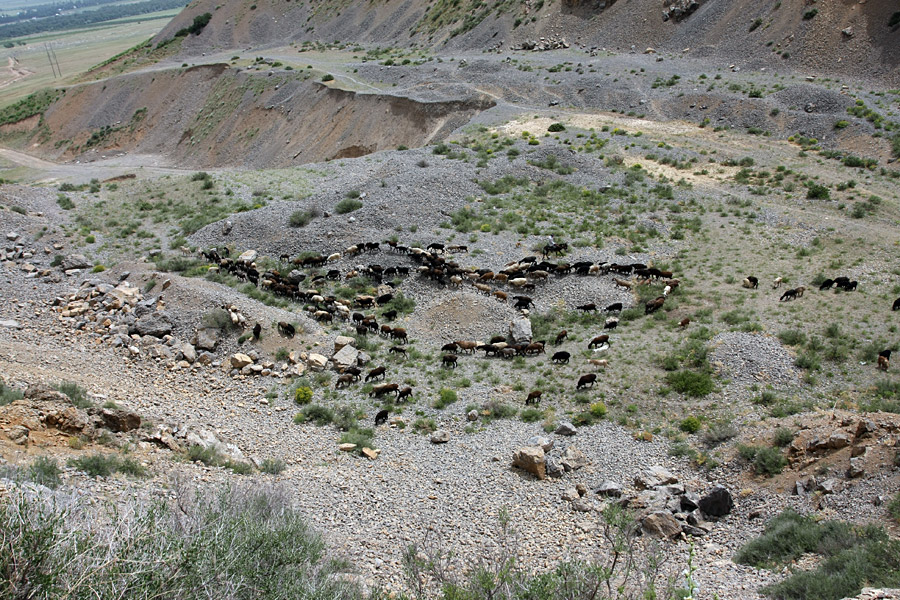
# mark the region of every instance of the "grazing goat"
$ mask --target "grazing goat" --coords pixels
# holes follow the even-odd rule
[[[848,292],[856,290],[858,285],[858,281],[843,281],[837,284],[838,288]]]
[[[608,334],[604,334],[595,337],[591,340],[588,347],[590,349],[607,344],[608,344],[610,337]]]
[[[515,301],[514,308],[519,309],[527,309],[535,306],[533,301],[530,297],[524,296],[514,296]]]
[[[621,287],[627,289],[631,289],[635,286],[633,281],[622,280],[617,278],[613,278],[614,283],[617,287]]]
[[[569,352],[563,351],[558,351],[552,355],[551,360],[554,362],[561,364],[567,364],[571,356]]]
[[[689,323],[691,322],[691,318],[685,317],[687,318],[682,319],[679,324],[681,328],[686,328]]]
[[[604,326],[604,330],[611,330],[617,328],[619,322],[618,318],[611,317],[611,318],[606,319]]]
[[[588,303],[590,304],[581,305],[576,307],[577,310],[580,310],[584,312],[592,312],[597,310],[595,303]]]
[[[821,291],[832,288],[834,284],[834,280],[830,279],[825,279],[819,287],[820,291]]]
[[[557,334],[554,344],[558,345],[565,339],[567,339],[567,330],[563,330]]]
[[[789,289],[784,292],[778,301],[784,301],[793,300],[799,297],[801,294],[798,290],[801,288],[796,288],[792,289]]]
[[[389,410],[383,409],[376,414],[374,422],[376,427],[385,423],[386,423],[389,415]]]
[[[618,302],[611,304],[604,309],[604,312],[621,312],[623,308],[623,303],[619,302]]]
[[[412,388],[407,386],[400,390],[399,391],[397,397],[397,401],[399,402],[407,398],[411,398],[413,392]]]
[[[753,289],[758,289],[758,278],[753,276],[749,276],[743,280],[742,285],[744,288]]]
[[[463,340],[461,341],[457,341],[455,342],[461,351],[474,354],[479,345],[479,342]]]
[[[252,333],[254,341],[255,340],[259,340],[260,338],[262,328],[260,324],[256,323],[253,328]]]
[[[900,310],[900,298],[898,298],[893,302],[892,307],[892,311],[896,311]]]
[[[576,386],[576,390],[579,390],[585,387],[592,387],[598,376],[594,373],[589,373],[591,374],[582,375],[579,379]]]
[[[369,396],[373,396],[378,397],[385,395],[389,393],[399,393],[399,385],[395,383],[385,384],[375,386],[370,393]]]
[[[525,402],[526,406],[532,404],[539,405],[542,394],[542,390],[534,390],[529,393],[526,398]]]
[[[660,296],[655,299],[647,302],[645,305],[645,314],[649,314],[653,313],[662,307],[665,301],[665,296]]]
[[[442,357],[442,366],[452,369],[456,369],[458,358],[455,354],[447,354]]]
[[[385,379],[386,369],[384,366],[380,366],[373,369],[367,374],[365,378],[365,382],[376,379],[380,377],[383,381],[384,377]]]
[[[880,353],[877,360],[877,366],[879,370],[887,371],[889,366],[889,361],[891,353],[891,350],[885,350]]]
[[[405,349],[399,346],[393,346],[388,349],[388,353],[393,353],[401,355],[404,359],[407,357],[407,353]]]
[[[773,282],[773,289],[778,289],[781,285],[783,281],[783,277],[777,277]]]
[[[293,338],[296,332],[295,327],[291,324],[286,322],[280,321],[277,326],[280,334],[285,337],[289,338]]]
[[[457,352],[459,348],[458,344],[454,342],[449,343],[445,344],[441,347],[441,352],[446,352],[453,353]]]
[[[351,384],[355,379],[353,375],[348,373],[340,374],[335,383],[335,389],[341,388]]]
[[[605,359],[590,359],[588,360],[589,364],[593,365],[599,368],[604,368],[608,365],[608,361]]]

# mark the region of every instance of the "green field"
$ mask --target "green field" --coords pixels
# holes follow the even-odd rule
[[[88,69],[148,39],[160,31],[179,11],[173,10],[145,15],[139,19],[125,19],[119,22],[107,23],[86,29],[37,35],[24,39],[26,45],[0,49],[0,106],[5,106],[39,89],[50,86],[62,86],[70,84],[79,75]],[[48,58],[45,43],[53,47],[62,73],[62,78],[54,77]],[[7,67],[12,57],[18,62],[18,68],[31,71],[26,77],[16,79]]]

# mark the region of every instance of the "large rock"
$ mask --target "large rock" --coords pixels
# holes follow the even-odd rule
[[[545,453],[550,451],[554,446],[554,442],[551,438],[544,436],[533,436],[524,442],[526,446],[541,446]]]
[[[192,344],[186,343],[182,343],[180,347],[183,358],[189,363],[193,364],[197,359],[197,353],[195,348]]]
[[[560,459],[560,464],[566,472],[577,470],[589,464],[589,462],[583,452],[572,446],[568,446],[564,451]]]
[[[669,511],[658,511],[650,514],[645,517],[642,522],[642,529],[650,535],[654,535],[668,539],[672,539],[680,535],[682,531],[681,526]]]
[[[716,486],[712,491],[705,496],[701,498],[698,504],[701,511],[705,514],[712,517],[721,517],[730,513],[734,506],[733,498],[729,491],[722,486]]]
[[[311,353],[307,359],[307,363],[310,369],[320,371],[325,369],[327,365],[328,359],[323,355],[316,353]]]
[[[641,489],[648,489],[671,484],[678,483],[677,477],[661,466],[653,466],[640,473],[635,479],[635,486]]]
[[[61,264],[62,270],[66,271],[76,269],[87,269],[93,266],[84,255],[78,254],[71,254],[65,258]]]
[[[204,449],[213,449],[218,453],[226,457],[236,461],[246,461],[245,457],[238,447],[233,444],[225,443],[220,440],[211,432],[207,430],[201,429],[196,431],[191,431],[186,434],[185,439],[188,446],[199,446]]]
[[[134,430],[140,427],[141,423],[141,417],[135,413],[125,410],[103,408],[92,412],[101,419],[104,427],[114,432],[126,432]]]
[[[544,450],[539,446],[523,446],[516,450],[513,455],[513,466],[520,468],[534,475],[539,479],[547,479]]]
[[[573,436],[577,434],[577,429],[571,422],[567,421],[561,421],[554,432],[558,435],[569,436]]]
[[[511,322],[509,326],[509,333],[514,343],[523,343],[530,342],[532,338],[532,326],[530,320],[526,318],[522,318]]]
[[[258,258],[258,252],[255,250],[247,250],[238,257],[238,261],[247,264],[253,263]]]
[[[161,313],[152,313],[138,319],[134,324],[132,332],[144,336],[150,336],[158,338],[171,334],[173,327],[167,316]]]
[[[14,425],[4,430],[7,438],[14,443],[20,445],[27,445],[29,437],[30,431],[28,428],[20,425]]]
[[[202,328],[198,330],[193,341],[194,346],[202,350],[211,351],[215,350],[218,341],[215,329]]]
[[[242,369],[246,366],[253,364],[253,359],[249,356],[245,354],[241,353],[235,353],[230,358],[230,363],[231,367],[238,370]]]
[[[71,403],[70,399],[64,394],[58,391],[54,390],[48,386],[43,384],[33,384],[27,388],[23,394],[25,398],[37,401],[41,401],[62,402],[67,404]]]
[[[431,435],[430,439],[431,443],[436,444],[441,444],[449,442],[450,438],[450,433],[446,430],[437,430]]]
[[[621,497],[623,492],[623,488],[621,484],[610,480],[606,480],[599,485],[594,491],[599,495],[611,497]]]
[[[347,336],[337,336],[334,342],[334,352],[339,353],[344,347],[349,346],[354,344],[355,342],[354,338]]]
[[[344,345],[332,358],[332,360],[336,369],[340,371],[348,367],[356,365],[359,352],[357,349],[350,345]]]

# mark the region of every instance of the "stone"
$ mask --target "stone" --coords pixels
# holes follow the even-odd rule
[[[853,30],[851,26],[849,26],[841,30],[841,32],[844,36],[848,38],[852,38],[853,36]]]
[[[545,471],[548,476],[557,477],[561,477],[565,472],[559,463],[556,457],[549,455],[545,455]]]
[[[148,335],[159,338],[172,333],[173,327],[171,322],[166,315],[159,313],[152,313],[144,316],[137,320],[134,325],[129,331],[144,336]]]
[[[654,488],[659,486],[673,484],[678,482],[677,477],[661,466],[652,466],[639,474],[635,479],[635,486],[641,489],[647,489]]]
[[[558,425],[554,433],[558,435],[569,436],[573,436],[577,434],[577,430],[571,422],[567,421],[561,421]]]
[[[247,250],[238,257],[238,261],[248,264],[255,262],[258,256],[258,252],[255,250]]]
[[[355,339],[347,336],[337,336],[334,342],[334,352],[339,353],[344,347],[349,346],[355,343]]]
[[[696,537],[701,537],[706,535],[706,531],[698,527],[688,524],[684,523],[680,525],[683,533]]]
[[[695,492],[685,492],[680,498],[680,510],[686,512],[691,512],[699,508],[700,497]]]
[[[197,353],[195,347],[191,344],[187,343],[183,343],[180,347],[181,352],[185,361],[186,361],[190,364],[194,363],[197,359]]]
[[[585,485],[581,483],[577,483],[575,487],[579,497],[582,497],[586,495],[588,490],[587,489]]]
[[[84,434],[92,436],[94,429],[92,424],[88,422],[85,414],[73,406],[71,406],[60,411],[54,411],[47,414],[43,417],[44,423],[48,426],[56,429],[65,433],[76,434]]]
[[[197,358],[197,362],[203,365],[211,365],[216,359],[215,355],[210,352],[201,352]]]
[[[28,441],[30,432],[28,428],[21,425],[14,425],[4,430],[4,432],[7,438],[14,443],[20,445],[26,445]]]
[[[840,449],[849,446],[851,442],[851,438],[849,434],[843,431],[834,431],[829,437],[827,443],[829,449]]]
[[[207,328],[202,328],[197,331],[193,343],[196,347],[202,350],[211,351],[215,350],[218,340],[216,330]]]
[[[734,502],[731,494],[727,489],[722,486],[716,486],[712,491],[700,499],[698,504],[701,511],[705,514],[712,517],[721,517],[730,513],[734,506]]]
[[[356,365],[359,352],[357,349],[350,345],[345,345],[331,358],[335,368],[340,371],[348,367]]]
[[[450,438],[450,433],[446,430],[438,430],[433,432],[430,438],[431,443],[436,444],[441,444],[449,442]]]
[[[378,456],[378,451],[374,450],[367,447],[363,447],[360,452],[366,457],[372,460],[376,459]]]
[[[559,461],[561,465],[566,472],[575,471],[588,465],[589,461],[583,452],[572,446],[568,446],[564,451]]]
[[[306,365],[302,363],[297,364],[293,365],[289,372],[291,375],[300,376],[304,375],[306,369]]]
[[[681,534],[682,528],[675,518],[667,511],[656,511],[646,516],[643,520],[641,524],[644,531],[649,534],[667,539],[673,539]]]
[[[349,452],[355,450],[357,447],[357,445],[352,443],[342,443],[338,445],[338,447],[339,451],[344,452]]]
[[[234,353],[230,358],[230,364],[232,368],[237,369],[243,369],[244,367],[253,363],[252,357],[242,353]]]
[[[864,466],[861,458],[857,457],[850,459],[850,466],[847,472],[848,478],[857,478],[862,477],[865,473]]]
[[[523,446],[516,450],[513,455],[513,466],[520,468],[534,475],[541,480],[546,479],[547,475],[546,469],[545,454],[543,450],[540,446]]]
[[[621,484],[610,480],[605,480],[594,490],[596,494],[609,497],[621,497],[623,492],[623,488]]]
[[[66,256],[61,264],[62,271],[66,271],[91,268],[93,266],[84,255],[78,254],[73,254]]]
[[[561,493],[561,498],[566,501],[572,501],[580,498],[576,488],[573,486],[564,489],[562,495]]]
[[[0,328],[17,329],[21,329],[22,325],[18,321],[14,320],[0,320]]]
[[[545,453],[546,453],[553,449],[554,445],[554,441],[546,436],[532,436],[525,441],[525,446],[541,446]]]
[[[526,319],[518,319],[510,323],[509,328],[510,337],[511,337],[514,343],[526,343],[531,341],[532,337],[532,325],[530,319],[524,318]]]
[[[823,481],[816,486],[816,491],[820,492],[824,495],[829,495],[835,493],[839,489],[840,485],[838,481],[834,478],[830,478]]]
[[[225,443],[220,440],[211,432],[204,429],[193,431],[189,431],[185,436],[185,440],[188,446],[192,446],[197,445],[204,449],[212,449],[226,457],[236,461],[246,462],[246,458],[237,446],[229,443]]]
[[[23,393],[24,398],[39,401],[61,402],[68,404],[72,403],[66,395],[43,384],[32,384]]]
[[[311,353],[307,359],[307,363],[310,369],[320,371],[325,369],[329,360],[324,356],[320,354],[316,353]]]
[[[594,511],[594,507],[590,500],[583,498],[577,498],[571,502],[573,510],[586,513]]]
[[[467,414],[467,420],[471,422],[477,421],[479,417],[479,412],[475,409],[471,409]]]
[[[19,238],[19,234],[17,232],[13,231],[8,233],[7,232],[6,239],[9,241],[15,241]]]
[[[861,457],[866,455],[867,451],[867,446],[853,446],[851,449],[851,458]]]
[[[873,433],[877,430],[877,425],[873,422],[869,420],[863,420],[858,423],[855,433],[855,438],[862,438],[867,437]]]
[[[139,428],[141,424],[141,417],[137,414],[126,410],[101,408],[95,413],[102,421],[104,427],[114,432],[128,432]]]

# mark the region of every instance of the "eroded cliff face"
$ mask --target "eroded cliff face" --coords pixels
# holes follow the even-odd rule
[[[476,96],[443,101],[427,102],[400,96],[360,93],[331,88],[301,73],[285,71],[273,75],[253,73],[219,64],[123,76],[71,89],[47,110],[39,127],[35,127],[31,150],[60,160],[119,151],[162,154],[181,164],[192,166],[278,167],[345,157],[355,157],[404,145],[412,148],[438,140],[494,104],[491,100]]]

